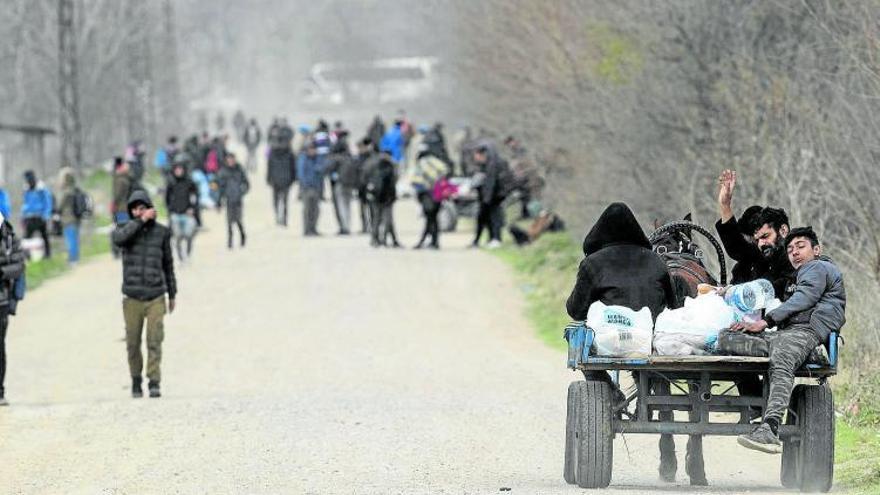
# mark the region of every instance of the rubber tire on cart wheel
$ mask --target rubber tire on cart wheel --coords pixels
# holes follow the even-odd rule
[[[787,439],[783,439],[783,450],[781,462],[781,471],[780,476],[782,485],[787,488],[799,488],[800,484],[798,467],[799,463],[799,452],[800,442]],[[793,390],[790,403],[790,409],[796,412],[798,403],[804,392],[805,385],[796,385]],[[797,416],[789,411],[785,420],[785,425],[797,425]]]
[[[798,460],[798,468],[801,492],[829,492],[833,479],[833,471],[835,428],[832,391],[827,384],[804,386],[802,394],[798,398],[796,405],[801,435],[801,439]]]
[[[584,392],[586,382],[582,381],[575,381],[570,384],[568,388],[566,426],[565,436],[564,479],[568,484],[576,484],[577,448],[577,441],[578,421],[580,409],[580,397]]]
[[[610,484],[613,464],[612,391],[608,383],[600,381],[584,381],[583,391],[580,395],[580,404],[577,429],[577,453],[576,478],[578,486],[582,488],[604,488]]]
[[[438,214],[438,228],[443,232],[454,232],[457,227],[458,213],[454,204],[450,202],[442,202]]]

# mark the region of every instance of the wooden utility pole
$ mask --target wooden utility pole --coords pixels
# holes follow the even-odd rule
[[[74,15],[74,0],[58,0],[59,75],[59,90],[62,166],[72,166],[79,173],[82,163],[82,140],[77,79],[77,60]]]

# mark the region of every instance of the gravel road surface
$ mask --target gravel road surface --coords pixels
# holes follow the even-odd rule
[[[131,399],[123,336],[119,263],[107,257],[91,261],[29,294],[9,328],[7,394],[12,406],[0,411],[0,493],[293,493],[326,494],[497,493],[509,487],[511,494],[580,493],[561,479],[566,385],[578,377],[565,369],[563,354],[538,342],[523,315],[523,296],[510,269],[490,254],[466,249],[468,234],[444,236],[442,252],[370,249],[366,236],[336,237],[330,202],[322,203],[322,238],[302,239],[299,203],[295,203],[291,228],[279,229],[271,222],[270,195],[260,176],[253,176],[254,188],[244,209],[250,239],[246,249],[226,250],[223,216],[205,211],[208,230],[197,237],[193,262],[178,268],[179,288],[178,311],[166,319],[162,399]],[[707,472],[712,488],[691,489],[684,474],[684,438],[679,438],[679,484],[662,484],[657,477],[657,437],[632,435],[616,439],[612,493],[786,493],[778,486],[779,458],[743,450],[730,437],[706,440]],[[400,201],[397,214],[402,238],[411,247],[420,231],[413,199]]]

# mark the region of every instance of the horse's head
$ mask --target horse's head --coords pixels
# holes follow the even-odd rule
[[[684,254],[693,256],[698,258],[702,258],[702,252],[692,238],[692,228],[682,226],[682,227],[664,232],[651,238],[652,249],[658,254],[662,256],[668,254]],[[692,215],[689,213],[683,217],[684,222],[691,222]],[[659,220],[655,220],[654,225],[654,229],[659,229],[662,225]]]
[[[649,237],[653,249],[665,263],[670,273],[678,301],[682,304],[685,296],[696,297],[698,283],[717,285],[715,278],[709,273],[704,263],[702,250],[693,240],[692,235],[695,231],[706,237],[712,244],[719,256],[722,274],[722,284],[725,279],[724,273],[725,267],[722,248],[711,234],[701,227],[691,223],[691,214],[687,214],[681,222],[673,222],[662,227],[655,221],[655,232]]]

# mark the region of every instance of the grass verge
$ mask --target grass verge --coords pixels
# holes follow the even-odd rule
[[[566,345],[562,337],[562,332],[565,326],[570,320],[565,310],[565,302],[574,283],[578,265],[582,256],[579,246],[565,232],[546,234],[538,239],[535,243],[523,248],[507,244],[493,252],[513,267],[519,276],[520,286],[526,297],[526,315],[542,340],[554,348],[565,349]]]
[[[52,237],[50,241],[55,249],[53,249],[54,256],[49,259],[27,262],[26,269],[27,290],[34,290],[49,279],[57,276],[69,270],[70,266],[67,261],[65,250],[59,249],[64,243],[63,238]],[[106,235],[100,234],[102,228],[109,226],[111,222],[108,215],[96,215],[82,223],[80,230],[80,263],[110,251],[109,239]],[[81,187],[97,200],[108,195],[111,185],[111,175],[104,170],[97,170],[86,176],[80,183]]]
[[[880,431],[875,428],[855,426],[844,420],[839,420],[836,425],[835,476],[837,482],[851,489],[851,493],[862,495],[875,494],[880,493]]]
[[[565,310],[565,302],[575,281],[578,265],[583,255],[580,247],[566,232],[542,235],[535,243],[523,248],[507,245],[493,252],[515,270],[526,299],[526,315],[541,339],[554,348],[565,349],[561,331],[569,320]],[[877,428],[878,408],[865,406],[859,412],[837,422],[835,467],[837,483],[850,489],[857,494],[880,494],[880,432]],[[845,396],[851,393],[844,387],[835,387],[837,395]]]

